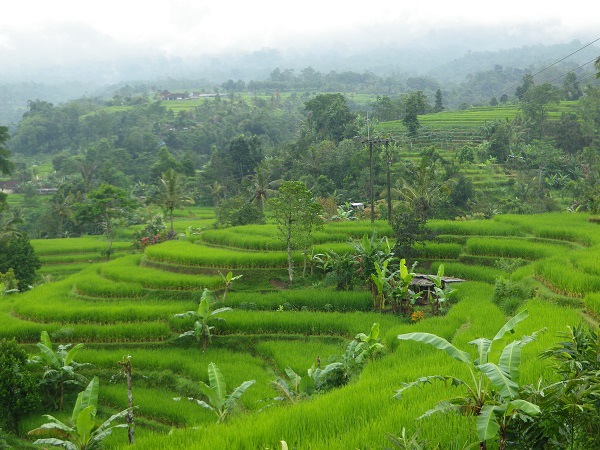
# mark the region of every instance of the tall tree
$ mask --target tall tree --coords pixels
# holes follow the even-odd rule
[[[280,238],[285,243],[288,259],[288,270],[289,282],[293,282],[293,262],[292,251],[300,246],[307,247],[312,231],[322,223],[320,216],[322,212],[322,206],[314,200],[313,195],[303,182],[297,181],[286,181],[280,186],[278,197],[269,200],[268,204],[278,227]]]
[[[171,168],[164,173],[163,173],[159,183],[161,203],[168,210],[170,218],[170,231],[171,235],[174,235],[174,226],[173,213],[174,209],[186,203],[193,203],[192,199],[182,193],[182,184],[181,176]]]
[[[540,137],[544,135],[544,130],[548,112],[548,105],[560,103],[560,91],[549,83],[545,83],[530,88],[524,95],[520,104],[520,107],[523,112],[524,118],[530,122],[532,131],[535,137]]]
[[[37,380],[33,373],[29,372],[27,368],[27,355],[23,349],[13,340],[8,341],[3,338],[0,342],[0,424],[7,427],[16,432],[21,418],[32,411],[40,402]]]
[[[314,98],[305,103],[305,109],[308,114],[308,121],[309,127],[313,128],[322,139],[327,139],[338,142],[346,138],[352,138],[355,134],[354,123],[355,115],[352,114],[347,104],[346,98],[339,92],[334,94],[319,94]]]
[[[533,76],[530,74],[525,74],[522,80],[522,84],[518,86],[515,92],[516,95],[519,100],[523,100],[525,95],[529,90],[531,88],[534,86]]]
[[[11,153],[6,147],[6,143],[9,139],[8,128],[0,125],[0,174],[10,174],[14,166],[12,162],[8,159]]]
[[[576,74],[570,71],[565,77],[563,84],[562,91],[563,97],[567,100],[578,100],[583,94]]]
[[[419,114],[424,114],[428,112],[430,108],[426,98],[422,91],[415,91],[406,98],[404,102],[404,113],[402,121],[408,130],[409,135],[416,136],[420,125],[418,118]]]
[[[16,234],[4,234],[4,238],[0,237],[0,255],[3,255],[0,259],[0,273],[5,273],[12,268],[18,281],[18,287],[20,291],[27,290],[34,282],[36,275],[36,270],[41,268],[41,264],[26,234],[22,233]]]
[[[442,93],[440,89],[438,89],[435,94],[434,112],[440,112],[444,110],[443,102]]]

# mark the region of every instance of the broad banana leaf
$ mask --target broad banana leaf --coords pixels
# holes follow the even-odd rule
[[[528,317],[528,310],[525,310],[520,313],[512,318],[501,328],[493,339],[495,341],[503,338],[506,333],[509,332],[514,333],[515,326],[523,320]]]
[[[488,356],[492,343],[492,341],[486,338],[479,338],[469,342],[469,344],[477,346],[478,357],[474,364],[478,365],[488,363]]]
[[[79,413],[88,406],[92,406],[97,409],[98,400],[99,384],[99,379],[95,375],[88,385],[85,390],[79,393],[77,399],[71,418],[73,423],[76,423]]]
[[[440,350],[446,352],[451,357],[462,362],[469,363],[471,362],[471,358],[469,354],[456,348],[453,345],[443,338],[433,334],[421,332],[417,332],[413,333],[410,333],[398,335],[397,339],[404,340],[411,340],[431,345]]]
[[[481,442],[484,442],[497,436],[500,427],[499,426],[495,413],[497,406],[491,405],[484,405],[481,410],[476,420],[476,426],[478,437]]]
[[[505,346],[500,357],[498,365],[505,371],[509,374],[512,380],[517,381],[519,376],[519,369],[521,357],[521,341],[515,341]]]
[[[507,398],[514,398],[517,393],[518,387],[517,383],[510,379],[510,375],[494,363],[487,363],[482,365],[477,366],[479,370],[487,376],[494,386],[498,388],[502,397]]]
[[[82,444],[87,445],[88,441],[90,440],[93,429],[95,425],[96,408],[92,405],[88,405],[88,406],[81,410],[77,417],[76,423],[76,427],[78,438]]]
[[[63,365],[68,366],[73,362],[74,358],[78,352],[84,345],[83,343],[79,343],[69,350],[66,356],[65,357]]]

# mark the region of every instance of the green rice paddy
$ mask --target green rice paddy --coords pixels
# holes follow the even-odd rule
[[[457,299],[445,316],[428,318],[416,323],[390,313],[371,312],[371,294],[361,286],[345,293],[319,283],[321,275],[316,268],[309,282],[286,287],[286,257],[272,225],[206,230],[192,239],[182,238],[146,248],[144,254],[133,254],[124,243],[116,243],[120,255],[108,262],[72,263],[77,273],[37,286],[29,292],[0,298],[0,337],[15,338],[24,345],[36,343],[42,330],[48,331],[54,343],[86,343],[77,360],[93,364],[85,372],[101,376],[100,398],[105,414],[126,408],[126,387],[123,379],[110,380],[118,371],[117,361],[130,354],[134,369],[134,399],[137,409],[136,449],[277,449],[282,439],[293,449],[382,449],[389,445],[385,433],[399,434],[404,426],[412,433],[418,428],[423,439],[460,447],[475,440],[468,419],[447,414],[441,427],[437,418],[413,420],[442,399],[457,395],[457,388],[440,384],[408,392],[401,402],[391,398],[401,384],[429,374],[463,374],[463,366],[420,344],[396,340],[398,334],[413,331],[436,333],[464,349],[472,338],[493,335],[506,319],[504,312],[492,301],[494,280],[499,277],[518,280],[528,279],[542,291],[518,307],[529,309],[529,318],[517,326],[520,335],[547,328],[537,341],[523,348],[522,383],[534,383],[541,375],[551,380],[555,375],[547,362],[536,356],[557,341],[556,333],[583,320],[593,324],[600,318],[600,225],[588,222],[586,215],[565,213],[531,216],[496,216],[493,220],[433,221],[429,225],[442,235],[440,241],[425,244],[416,271],[434,273],[443,262],[446,274],[467,280],[457,285]],[[271,383],[289,366],[301,376],[319,359],[324,364],[343,352],[348,342],[359,332],[367,333],[374,322],[380,323],[384,356],[368,363],[358,378],[346,386],[290,405],[272,400],[278,395]],[[222,290],[221,274],[230,270],[243,276],[228,292],[225,305],[234,309],[219,315],[227,321],[216,325],[211,345],[205,353],[193,338],[177,338],[192,327],[194,319],[173,316],[196,308],[202,289]],[[172,397],[200,397],[197,381],[208,381],[206,368],[211,361],[218,365],[231,389],[248,379],[256,380],[229,421],[217,425],[213,414],[191,402],[173,402]],[[34,241],[35,250],[44,258],[44,269],[57,265],[70,255],[98,253],[106,244],[99,238]],[[350,250],[349,240],[373,231],[370,221],[329,223],[315,235],[316,249]],[[180,231],[201,225],[210,219],[210,211],[196,211],[177,222]],[[124,431],[119,430],[106,442],[109,449],[129,449]],[[374,224],[381,237],[392,232],[384,221]],[[44,420],[36,414],[25,421],[32,428]],[[549,301],[548,291],[567,300],[559,302]],[[300,280],[302,254],[294,255]]]

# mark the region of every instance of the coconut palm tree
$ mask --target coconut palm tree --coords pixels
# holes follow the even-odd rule
[[[264,169],[259,166],[256,170],[256,173],[250,175],[246,178],[247,188],[252,196],[250,202],[257,201],[261,211],[263,211],[265,201],[276,194],[277,190],[273,188],[273,182],[270,178],[270,172]]]
[[[159,185],[161,202],[164,207],[169,211],[170,221],[170,234],[174,236],[173,210],[178,207],[184,204],[192,204],[193,200],[182,193],[182,183],[180,175],[171,168],[169,168],[166,172],[162,174]]]

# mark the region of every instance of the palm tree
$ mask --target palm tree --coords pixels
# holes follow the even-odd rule
[[[204,186],[206,187],[208,191],[210,196],[212,197],[215,208],[218,208],[220,199],[224,193],[225,191],[225,186],[218,182],[219,181],[214,181],[212,184]]]
[[[21,210],[14,210],[12,216],[5,219],[0,218],[0,241],[6,240],[14,238],[20,238],[23,234],[17,230],[16,225],[23,222]]]
[[[250,202],[257,201],[259,205],[260,210],[263,211],[265,201],[270,197],[274,195],[277,191],[271,188],[273,183],[270,179],[270,173],[266,170],[264,170],[260,167],[258,167],[255,174],[250,175],[246,178],[248,185],[248,189],[252,197]]]
[[[185,203],[193,203],[193,200],[182,193],[182,184],[180,175],[171,168],[169,168],[166,172],[162,174],[159,185],[162,205],[169,211],[170,219],[170,234],[174,236],[173,210]]]
[[[83,179],[86,193],[90,191],[92,186],[93,181],[100,166],[99,162],[95,161],[91,162],[83,161],[78,161],[76,165]]]

